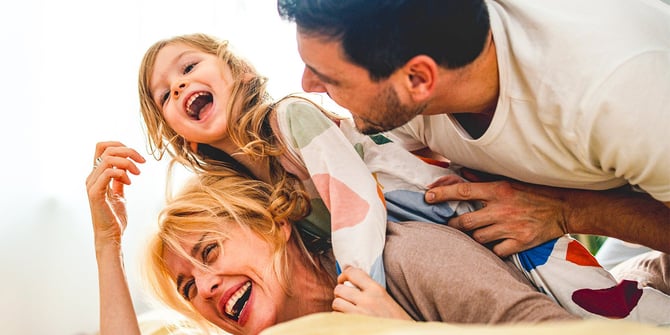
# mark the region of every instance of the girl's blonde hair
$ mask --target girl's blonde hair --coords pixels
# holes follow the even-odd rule
[[[141,112],[144,120],[150,153],[159,161],[166,152],[172,159],[170,167],[179,162],[197,172],[214,172],[231,170],[254,177],[247,169],[225,153],[207,145],[200,144],[196,152],[192,150],[190,144],[170,127],[163,116],[160,108],[153,99],[154,94],[150,89],[150,81],[154,68],[157,55],[166,46],[176,44],[184,44],[206,53],[218,56],[222,63],[230,68],[234,82],[230,100],[227,106],[228,123],[228,134],[237,147],[241,148],[241,152],[258,158],[267,158],[274,192],[279,194],[274,198],[286,200],[283,206],[288,212],[295,213],[301,211],[303,216],[309,212],[310,204],[299,180],[284,169],[277,158],[284,150],[280,140],[273,132],[269,120],[274,104],[266,88],[267,79],[259,75],[251,65],[231,51],[227,42],[205,34],[188,34],[174,37],[156,42],[146,52],[141,63],[138,84]]]
[[[303,244],[296,229],[282,209],[282,201],[273,198],[272,187],[264,182],[247,178],[233,173],[220,172],[209,174],[201,174],[191,177],[175,195],[167,201],[166,207],[160,212],[158,232],[151,237],[147,246],[148,250],[144,270],[148,286],[159,300],[199,324],[205,329],[216,329],[204,319],[178,291],[164,258],[165,252],[169,251],[199,266],[204,266],[182,247],[188,236],[206,236],[204,243],[211,242],[219,243],[228,237],[226,228],[235,224],[256,234],[266,241],[274,251],[273,269],[268,269],[268,274],[276,276],[279,280],[287,294],[291,294],[287,257],[288,243],[296,243],[302,252],[301,258],[313,267],[316,273],[323,273]],[[278,222],[286,222],[291,225],[292,233],[287,243]]]

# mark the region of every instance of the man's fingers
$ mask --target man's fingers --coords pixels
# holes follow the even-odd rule
[[[494,245],[491,249],[494,253],[500,257],[506,257],[513,254],[527,249],[520,245],[519,241],[512,239],[505,239]]]
[[[428,203],[437,203],[452,200],[481,200],[483,201],[488,200],[488,194],[492,194],[487,183],[475,183],[465,182],[451,185],[445,185],[432,188],[426,192],[425,199]]]
[[[428,189],[433,188],[441,186],[452,185],[457,183],[464,182],[464,180],[459,176],[455,174],[449,174],[439,178],[427,186]]]
[[[487,207],[471,212],[462,214],[458,216],[452,218],[448,221],[448,225],[454,228],[458,229],[462,231],[470,231],[476,229],[482,228],[493,224],[497,222],[497,218],[494,210]]]

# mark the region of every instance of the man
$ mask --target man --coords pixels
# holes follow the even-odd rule
[[[359,131],[370,133],[392,130],[392,136],[412,152],[428,149],[449,159],[451,163],[507,178],[499,181],[436,186],[425,195],[428,202],[475,199],[484,202],[485,208],[450,220],[449,225],[471,232],[478,242],[492,245],[494,253],[504,256],[530,248],[568,232],[610,236],[670,253],[670,142],[667,135],[670,119],[670,7],[657,0],[550,0],[544,1],[408,0],[386,1],[360,0],[277,0],[280,16],[296,23],[299,52],[305,64],[302,87],[309,92],[323,92],[352,113]]]

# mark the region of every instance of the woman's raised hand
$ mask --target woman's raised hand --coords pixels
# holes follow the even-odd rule
[[[127,224],[127,219],[124,195],[124,186],[132,184],[128,173],[138,175],[140,171],[136,163],[144,163],[145,159],[135,150],[119,142],[109,141],[96,143],[93,168],[86,180],[86,184],[95,238],[96,251],[107,245],[120,245],[123,232]]]

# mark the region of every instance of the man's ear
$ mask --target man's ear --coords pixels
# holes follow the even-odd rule
[[[421,102],[427,99],[432,93],[436,84],[439,67],[437,63],[430,57],[426,55],[419,55],[410,59],[403,67],[403,71],[406,81],[406,88],[412,99],[416,102]]]

